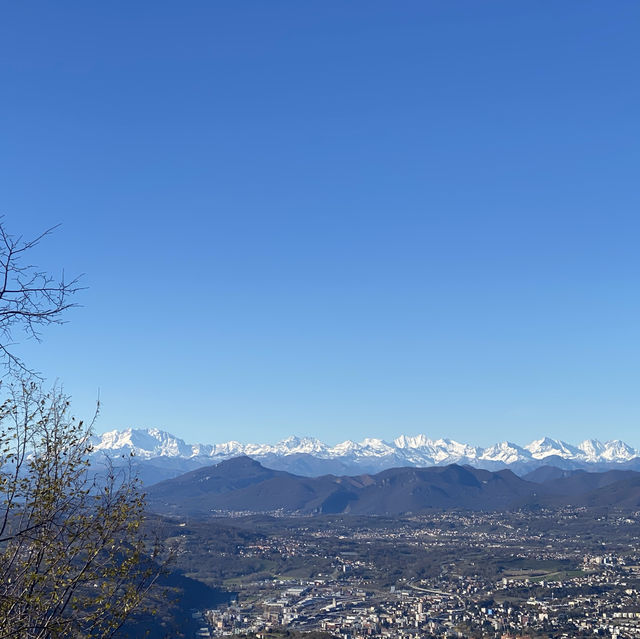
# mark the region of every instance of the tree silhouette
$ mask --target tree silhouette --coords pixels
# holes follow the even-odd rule
[[[5,367],[12,372],[32,373],[33,372],[15,353],[12,349],[17,332],[22,331],[29,337],[40,340],[42,328],[47,325],[63,322],[63,312],[76,305],[70,300],[81,288],[78,276],[66,282],[64,273],[58,278],[52,276],[27,261],[29,252],[58,227],[54,226],[31,240],[24,240],[22,236],[12,236],[7,232],[0,218],[0,354],[4,360]]]

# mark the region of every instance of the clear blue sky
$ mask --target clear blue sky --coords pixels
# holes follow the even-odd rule
[[[485,445],[505,438],[521,444],[545,434],[570,440],[619,437],[640,447],[640,4],[635,0],[603,1],[236,2],[154,2],[3,2],[0,14],[0,205],[8,229],[28,236],[59,222],[63,226],[33,257],[44,267],[85,274],[86,290],[65,326],[47,330],[43,344],[22,344],[20,352],[51,380],[61,379],[81,415],[89,413],[99,388],[104,408],[97,430],[156,425],[192,441],[274,441],[289,434],[314,435],[329,441],[422,432]]]

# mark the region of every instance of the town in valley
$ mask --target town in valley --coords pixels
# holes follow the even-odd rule
[[[227,594],[216,606],[191,608],[192,636],[204,638],[227,636],[272,637],[314,632],[347,639],[406,637],[417,639],[433,637],[490,637],[506,639],[517,637],[640,637],[640,510],[578,507],[560,507],[489,512],[446,511],[400,517],[319,516],[293,517],[277,513],[266,514],[232,513],[204,521],[159,517],[153,522],[174,554],[176,565],[189,577]]]

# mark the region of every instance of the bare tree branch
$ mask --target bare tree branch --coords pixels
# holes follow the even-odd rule
[[[17,333],[24,333],[27,337],[40,341],[42,329],[48,325],[63,323],[64,312],[78,305],[71,300],[75,294],[84,288],[80,284],[80,276],[67,281],[64,272],[57,278],[29,263],[25,263],[25,255],[59,227],[53,226],[31,240],[24,240],[22,236],[12,236],[6,230],[0,217],[0,363],[8,372],[34,373],[12,350]]]

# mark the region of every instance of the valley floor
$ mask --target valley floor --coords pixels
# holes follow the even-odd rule
[[[162,519],[154,522],[176,554],[178,567],[196,581],[237,592],[231,604],[199,608],[200,637],[252,634],[258,636],[284,628],[298,632],[319,631],[351,639],[370,637],[507,637],[640,636],[640,511],[568,508],[498,513],[447,512],[403,518],[341,516],[284,518],[261,516],[184,521]]]

